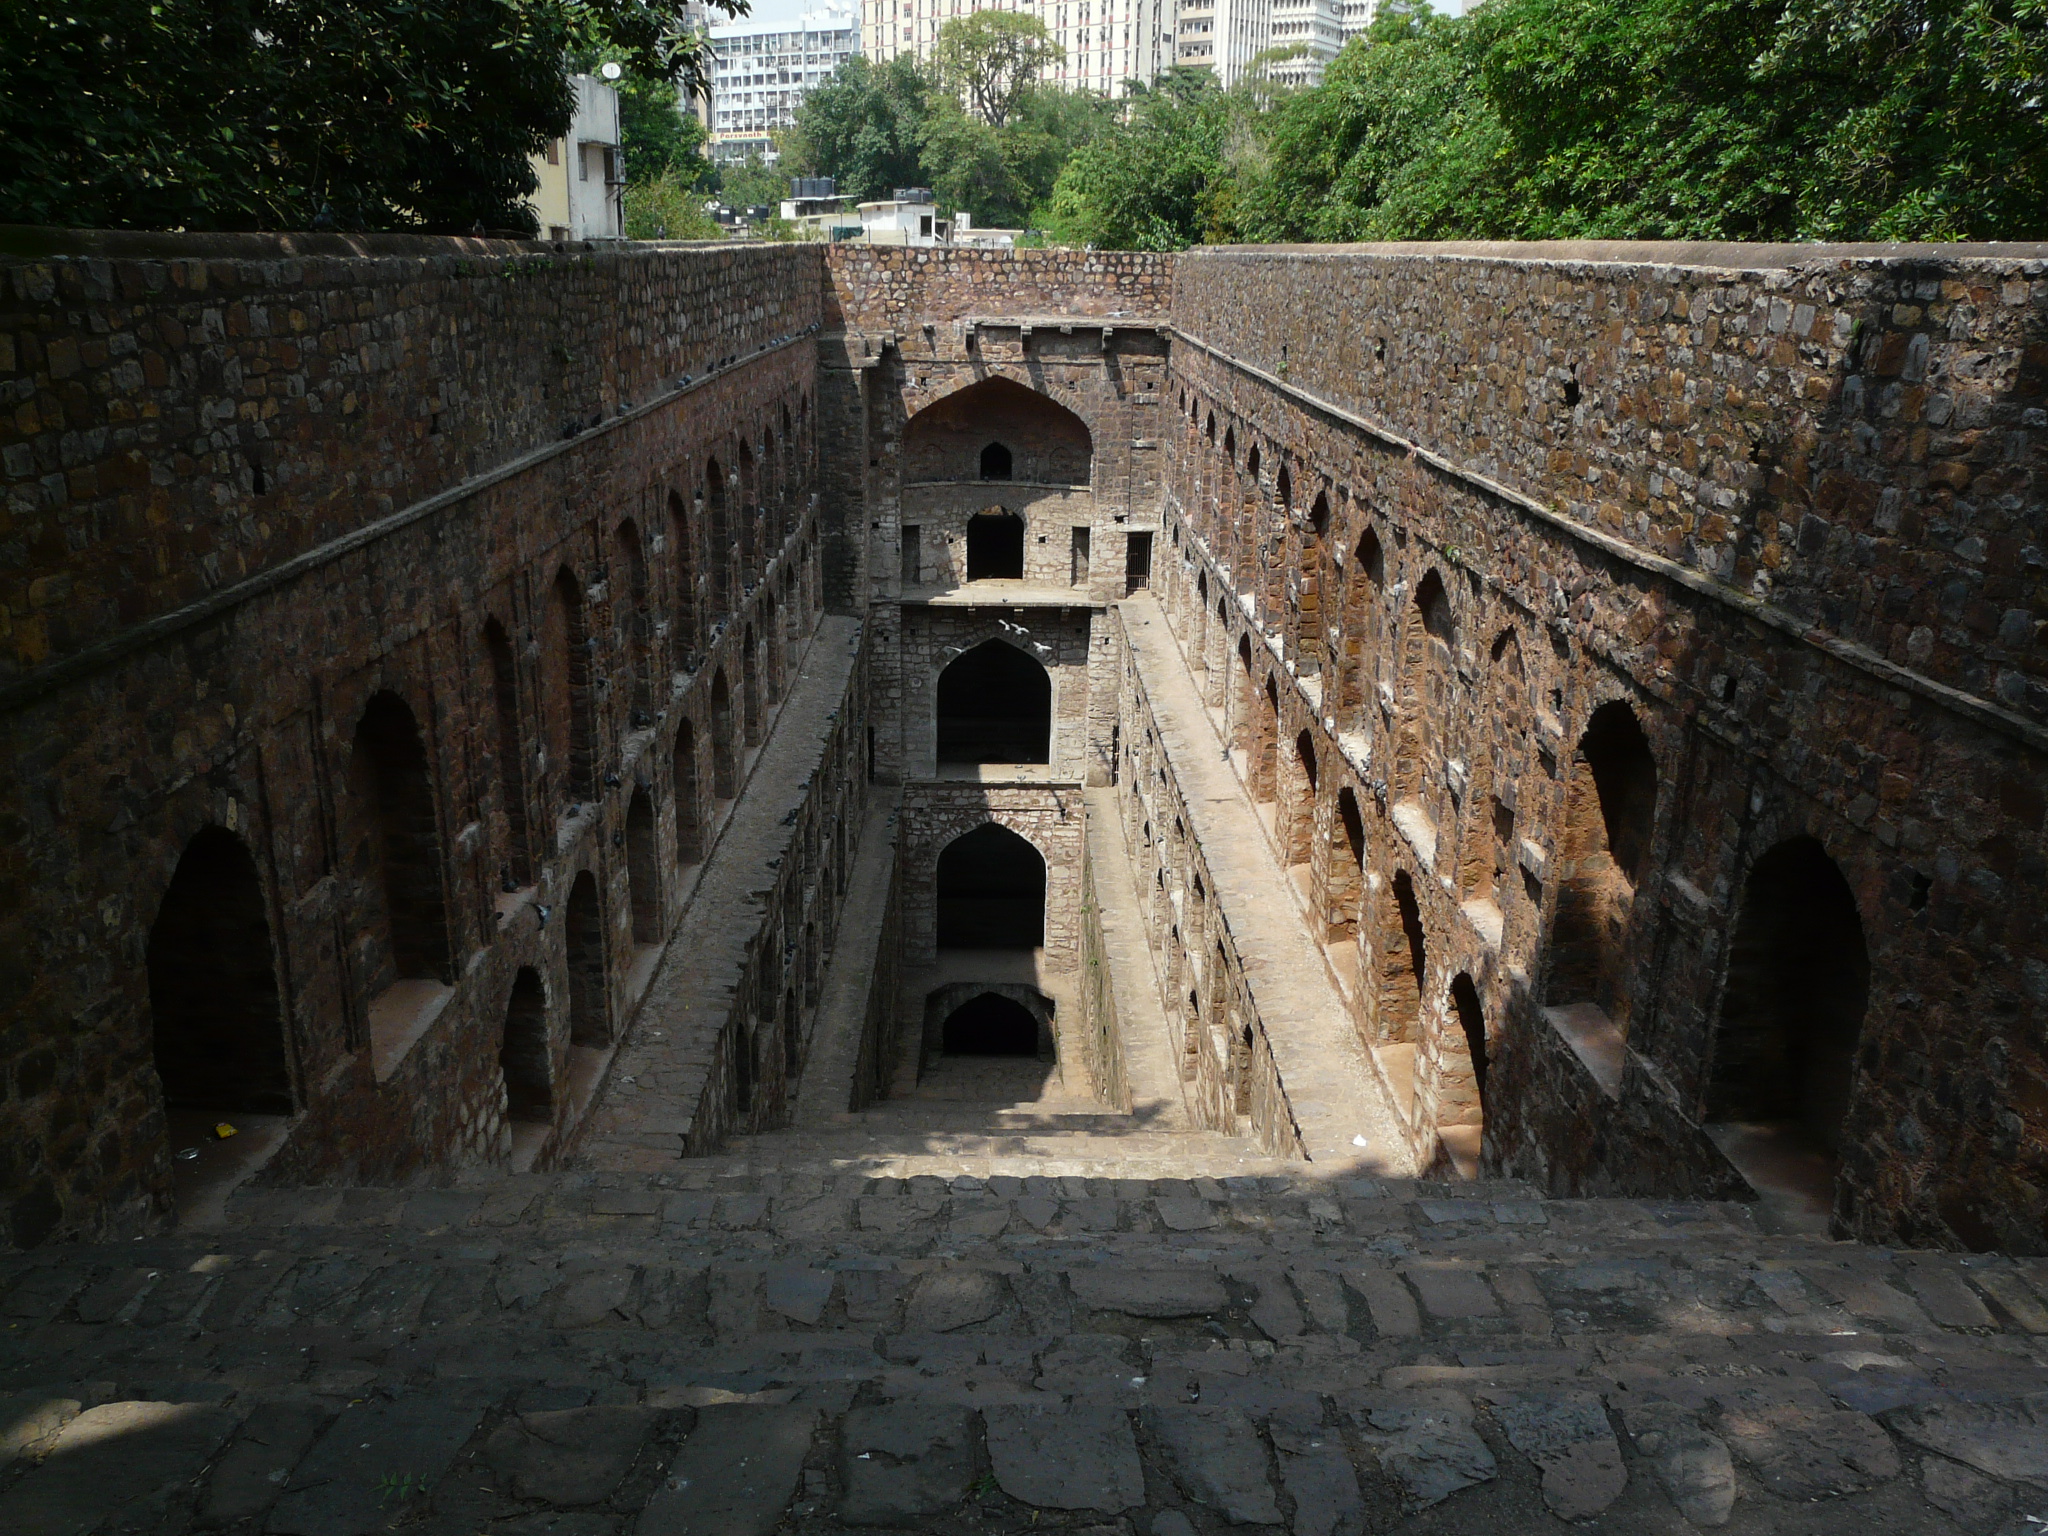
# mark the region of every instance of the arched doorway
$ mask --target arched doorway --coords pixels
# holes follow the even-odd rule
[[[1008,378],[988,377],[933,402],[910,418],[903,430],[901,461],[905,483],[976,481],[987,477],[1076,486],[1091,482],[1092,436],[1080,417],[1046,395]],[[982,473],[1003,460],[989,449],[995,448],[1008,457],[1008,473],[998,477]]]
[[[707,459],[705,468],[704,497],[708,530],[708,554],[712,577],[712,618],[730,610],[732,598],[733,536],[726,474],[716,459]]]
[[[984,481],[1009,481],[1012,477],[1013,460],[1010,450],[1000,442],[992,442],[983,447],[979,458],[980,478]]]
[[[188,842],[163,897],[146,948],[154,1059],[167,1108],[288,1115],[293,1107],[268,915],[255,861],[240,838],[220,827],[207,827]]]
[[[582,587],[566,567],[559,571],[548,597],[543,624],[543,710],[549,766],[556,775],[563,800],[586,800],[593,797],[594,737],[591,715],[591,661]]]
[[[959,655],[941,672],[936,689],[937,760],[941,763],[1048,763],[1052,700],[1050,676],[1043,665],[1014,646],[999,640],[990,640]]]
[[[1729,957],[1706,1105],[1706,1120],[1768,1126],[1834,1164],[1841,1152],[1841,1133],[1850,1098],[1856,1053],[1869,993],[1870,963],[1860,914],[1848,883],[1818,840],[1802,836],[1779,843],[1756,861],[1746,882]]]
[[[1020,835],[997,823],[985,823],[951,842],[937,860],[935,891],[937,942],[941,948],[1030,950],[1043,945],[1046,865],[1038,850]]]
[[[380,979],[374,991],[394,980],[422,979],[452,983],[435,802],[426,752],[412,710],[393,692],[373,696],[357,726],[351,760],[351,783],[361,807],[368,889],[362,894],[373,909],[371,926],[384,941],[383,954],[373,962]]]
[[[572,886],[564,920],[570,995],[571,1044],[576,1046],[602,1047],[610,1043],[609,1002],[605,956],[605,937],[602,907],[595,877],[587,870],[578,874]]]
[[[626,819],[625,836],[633,938],[636,945],[653,945],[660,941],[662,922],[662,905],[656,846],[656,826],[651,798],[644,786],[636,787],[630,800]]]
[[[647,567],[641,536],[636,524],[630,518],[617,525],[614,542],[614,571],[624,590],[615,595],[614,608],[627,660],[630,685],[630,727],[637,730],[645,723],[652,706],[652,641],[653,617],[650,611]]]
[[[516,974],[507,1007],[499,1058],[505,1086],[508,1118],[515,1123],[548,1123],[552,1118],[552,1061],[549,1047],[545,992],[538,971],[524,966]]]
[[[713,794],[718,801],[729,801],[736,796],[737,766],[735,755],[734,731],[731,691],[724,669],[720,668],[714,675],[710,697]]]
[[[1616,1027],[1625,1031],[1628,1013],[1625,942],[1635,888],[1648,861],[1655,817],[1656,767],[1648,742],[1631,707],[1616,700],[1594,711],[1572,763],[1560,849],[1559,886],[1551,943],[1547,1006],[1590,1002],[1601,1008]]]
[[[1482,1154],[1487,1057],[1484,1010],[1471,975],[1461,972],[1452,980],[1448,995],[1453,1017],[1441,1032],[1436,1053],[1435,1124],[1440,1151],[1460,1177],[1477,1177]]]
[[[686,867],[702,859],[701,814],[696,742],[693,724],[686,718],[679,723],[672,754],[672,783],[678,865]]]
[[[1021,579],[1024,574],[1025,523],[1021,516],[1001,508],[993,508],[975,514],[968,520],[967,537],[966,579],[970,581],[988,579]]]
[[[743,632],[741,647],[741,714],[742,740],[747,748],[759,747],[762,739],[762,701],[759,676],[759,658],[755,628],[750,623]]]
[[[1425,935],[1412,879],[1406,870],[1397,870],[1393,876],[1381,905],[1381,919],[1374,937],[1379,967],[1378,992],[1378,1042],[1392,1044],[1413,1044],[1418,1038],[1423,984],[1427,966]]]
[[[942,1025],[942,1051],[948,1055],[1015,1057],[1036,1058],[1039,1054],[1039,1021],[1020,1003],[994,993],[983,993],[952,1010]]]
[[[496,766],[508,837],[505,882],[508,889],[528,884],[532,879],[525,783],[524,751],[518,715],[517,676],[511,641],[503,625],[493,616],[485,625],[484,638],[491,671],[493,712],[496,729]]]

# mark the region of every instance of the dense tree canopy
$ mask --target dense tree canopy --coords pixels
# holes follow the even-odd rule
[[[726,173],[712,169],[674,87],[700,77],[705,43],[683,20],[683,0],[20,0],[0,11],[0,221],[154,228],[531,229],[529,157],[567,127],[566,58],[620,61],[633,231],[705,233],[700,196],[728,180],[752,202],[790,173],[831,175],[857,201],[916,184],[985,225],[1033,226],[1065,241],[1156,249],[1205,241],[1436,238],[2018,239],[2048,237],[2048,0],[1490,0],[1462,19],[1434,17],[1420,0],[1389,0],[1311,90],[1279,89],[1254,76],[1226,93],[1204,72],[1176,71],[1117,100],[1050,87],[1041,76],[1060,54],[1035,19],[989,10],[947,21],[928,71],[906,56],[879,65],[854,57],[805,101],[779,167]],[[717,11],[743,13],[745,0],[710,0]]]
[[[679,0],[186,0],[14,0],[0,15],[0,221],[108,227],[219,229],[533,229],[524,200],[536,184],[527,158],[567,129],[570,106],[563,65],[575,48],[601,47],[642,77],[688,84],[702,77],[703,39],[685,25]],[[741,0],[710,0],[729,15],[745,10]]]
[[[1128,213],[1146,188],[1173,185],[1160,168],[1208,153],[1171,134],[1180,159],[1163,148],[1155,112],[1143,104],[1071,166],[1057,202],[1070,229],[1123,244],[1225,237],[1265,241],[1459,238],[2010,239],[2048,236],[2048,0],[1493,0],[1460,20],[1390,5],[1310,91],[1214,98],[1230,120],[1219,162],[1199,187],[1172,194],[1173,212]]]

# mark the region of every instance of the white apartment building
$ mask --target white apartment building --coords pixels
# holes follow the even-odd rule
[[[842,61],[860,50],[861,31],[851,11],[822,10],[804,14],[794,27],[786,23],[734,23],[711,27],[712,69],[707,115],[711,154],[718,159],[739,159],[769,151],[772,133],[793,127],[797,107],[807,93],[827,80]]]
[[[1346,41],[1369,28],[1376,14],[1379,0],[1336,0],[1342,38]]]
[[[1274,0],[1179,0],[1175,31],[1175,61],[1182,66],[1209,68],[1226,89],[1241,80],[1255,57],[1270,46]]]
[[[613,87],[597,77],[581,73],[571,77],[575,103],[567,137],[550,141],[542,154],[531,157],[540,184],[529,201],[538,221],[540,237],[549,240],[617,239],[623,236],[622,195],[624,184],[618,95]]]
[[[940,27],[949,20],[988,8],[1037,16],[1066,55],[1062,64],[1044,77],[1048,84],[1120,97],[1125,80],[1151,81],[1173,63],[1173,0],[862,0],[862,33],[868,58],[881,63],[907,53],[925,63],[932,57]]]
[[[1270,50],[1299,48],[1293,57],[1273,61],[1267,68],[1268,78],[1280,85],[1306,87],[1320,84],[1327,65],[1341,49],[1345,38],[1340,15],[1341,0],[1271,0]]]

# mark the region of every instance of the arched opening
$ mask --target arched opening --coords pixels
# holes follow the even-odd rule
[[[1706,1120],[1766,1126],[1832,1162],[1840,1156],[1859,1038],[1869,994],[1870,965],[1861,918],[1850,886],[1819,841],[1802,836],[1777,844],[1756,861],[1747,879],[1729,956],[1706,1104]]]
[[[1039,1027],[1037,1019],[1018,1002],[993,993],[983,993],[950,1012],[942,1027],[942,1051],[948,1055],[1019,1057],[1036,1058],[1039,1053]]]
[[[491,676],[497,774],[507,829],[506,886],[513,889],[532,881],[528,813],[525,788],[524,755],[518,716],[516,667],[510,638],[502,624],[494,617],[486,621],[484,635]]]
[[[1336,802],[1338,843],[1336,857],[1332,859],[1328,879],[1328,941],[1347,942],[1356,939],[1359,904],[1362,897],[1366,842],[1365,829],[1358,797],[1354,788],[1348,785],[1339,788]]]
[[[1066,485],[1087,485],[1092,473],[1092,438],[1082,418],[1047,396],[1008,378],[988,377],[931,403],[908,420],[902,435],[902,461],[904,482],[965,481],[993,478]],[[990,448],[1000,448],[1008,457],[1009,471],[999,477],[982,474]]]
[[[706,459],[704,496],[709,547],[708,554],[712,576],[712,606],[715,614],[722,614],[730,610],[732,603],[733,534],[725,473],[716,459]]]
[[[1435,1078],[1435,1125],[1440,1151],[1460,1177],[1470,1178],[1478,1176],[1483,1141],[1486,1050],[1484,1013],[1470,974],[1460,973],[1452,982],[1448,993],[1457,1027],[1444,1030],[1439,1041]]]
[[[572,885],[565,918],[565,935],[570,996],[571,1045],[602,1048],[610,1042],[609,1003],[603,914],[596,879],[588,870],[579,873]]]
[[[435,802],[425,749],[411,709],[393,692],[376,694],[367,707],[355,733],[350,773],[357,791],[367,802],[366,873],[388,959],[375,968],[382,974],[376,990],[390,980],[417,979],[452,982]]]
[[[797,991],[792,987],[785,989],[782,1002],[782,1024],[784,1047],[784,1064],[787,1077],[792,1080],[796,1079],[801,1067],[803,1042]]]
[[[1553,1006],[1592,1002],[1618,1027],[1626,1030],[1628,996],[1625,972],[1625,942],[1634,891],[1649,856],[1655,816],[1656,763],[1632,708],[1616,700],[1596,709],[1580,741],[1571,769],[1560,847],[1558,894],[1551,943],[1547,1003]]]
[[[670,564],[675,585],[675,598],[671,622],[672,643],[675,655],[680,659],[694,647],[696,638],[695,565],[696,561],[691,524],[682,497],[671,490],[667,498],[670,523],[669,536],[673,543],[673,555]]]
[[[736,1119],[750,1114],[754,1106],[757,1071],[755,1058],[756,1036],[737,1016],[730,1027],[727,1036],[727,1047],[732,1066],[733,1109]]]
[[[1379,537],[1374,529],[1368,527],[1362,534],[1356,546],[1354,559],[1358,573],[1375,589],[1383,589],[1385,582],[1385,564],[1383,548]]]
[[[582,587],[567,567],[559,571],[549,593],[544,620],[544,713],[548,761],[562,787],[561,799],[579,801],[594,798],[594,757],[590,694],[592,669]]]
[[[974,514],[968,521],[966,539],[967,545],[966,576],[969,581],[989,579],[1022,579],[1024,572],[1025,523],[1021,516],[1001,508],[993,508]]]
[[[1430,723],[1453,719],[1449,690],[1452,673],[1451,648],[1456,636],[1448,597],[1439,574],[1432,569],[1424,575],[1402,621],[1401,704],[1394,742],[1393,792],[1397,800],[1414,800],[1435,825],[1441,819],[1431,801],[1438,782],[1441,735],[1430,730]]]
[[[713,793],[716,800],[729,801],[735,797],[737,776],[731,694],[725,671],[721,668],[714,675],[710,698]]]
[[[742,439],[738,449],[738,465],[739,489],[737,530],[742,571],[746,580],[751,581],[758,568],[762,515],[759,480],[755,457],[749,444]]]
[[[631,724],[636,729],[647,722],[652,701],[652,672],[651,643],[653,620],[649,610],[647,567],[639,531],[633,520],[622,521],[615,532],[615,569],[622,588],[615,609],[629,671]]]
[[[1311,731],[1304,729],[1297,733],[1291,744],[1292,766],[1288,774],[1283,841],[1284,862],[1293,870],[1298,870],[1305,894],[1312,874],[1313,836],[1319,779],[1317,756]]]
[[[546,1123],[552,1120],[552,1061],[549,1047],[545,992],[538,972],[523,966],[516,974],[507,1007],[499,1059],[506,1092],[508,1118],[513,1122]]]
[[[674,806],[677,860],[680,867],[697,863],[703,857],[700,791],[695,735],[693,723],[686,718],[679,723],[672,754],[672,791]]]
[[[1048,763],[1052,696],[1050,675],[1042,664],[1011,644],[991,639],[957,656],[939,675],[936,690],[937,760],[941,763]]]
[[[625,837],[633,939],[636,945],[654,945],[661,940],[662,906],[656,843],[656,824],[651,798],[644,786],[635,788],[629,802],[625,830]]]
[[[268,914],[255,861],[239,837],[217,826],[198,832],[183,851],[149,934],[146,953],[154,1058],[167,1108],[288,1115],[293,1108]]]
[[[741,645],[741,718],[742,738],[746,747],[758,747],[762,738],[762,704],[760,688],[758,647],[754,628],[750,623],[744,630]]]
[[[935,886],[937,941],[940,948],[1031,949],[1043,946],[1046,864],[1033,844],[1009,829],[991,821],[955,839],[939,854]]]
[[[1426,972],[1426,943],[1413,883],[1406,870],[1397,871],[1391,880],[1376,940],[1380,972],[1378,992],[1378,1036],[1383,1043],[1412,1045],[1418,1037],[1423,983]]]
[[[980,456],[980,478],[984,481],[1009,481],[1012,477],[1012,456],[1010,450],[1000,443],[991,442],[982,449]]]

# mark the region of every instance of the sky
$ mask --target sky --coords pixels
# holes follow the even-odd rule
[[[748,24],[759,23],[787,24],[795,22],[805,11],[826,8],[814,0],[752,0],[751,14],[743,20]],[[857,5],[844,5],[836,8],[844,10],[857,10]]]

